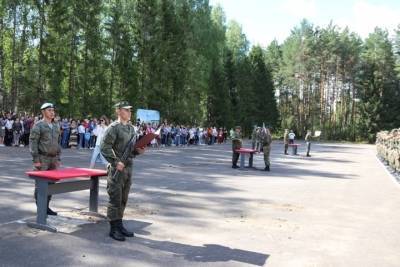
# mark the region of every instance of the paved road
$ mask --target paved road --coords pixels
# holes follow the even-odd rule
[[[126,215],[127,225],[135,230],[136,237],[122,243],[111,240],[107,235],[108,225],[104,220],[94,224],[84,224],[71,233],[48,233],[28,228],[24,222],[35,216],[35,207],[32,200],[33,182],[24,176],[24,171],[30,168],[30,157],[26,148],[0,148],[0,266],[196,266],[400,266],[400,186],[387,173],[375,156],[374,146],[330,143],[313,145],[312,158],[304,158],[304,144],[300,149],[300,156],[282,156],[282,144],[275,142],[272,151],[272,170],[269,174],[263,171],[262,155],[255,156],[255,165],[259,170],[232,170],[230,162],[231,154],[229,145],[204,146],[189,148],[171,148],[149,151],[135,161],[134,180]],[[63,215],[82,209],[87,209],[88,190],[54,196],[53,207]],[[91,150],[64,150],[63,157],[63,166],[87,167]],[[107,197],[103,180],[100,190],[100,210],[104,214]]]

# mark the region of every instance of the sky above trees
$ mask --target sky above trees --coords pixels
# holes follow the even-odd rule
[[[302,19],[306,19],[315,25],[323,27],[327,26],[330,22],[343,28],[347,26],[353,31],[359,34],[363,39],[367,37],[369,33],[373,32],[375,27],[386,28],[392,36],[394,34],[394,30],[400,23],[400,1],[394,0],[386,0],[382,1],[374,0],[338,0],[334,1],[312,0],[286,0],[282,1],[264,0],[210,0],[210,4],[214,6],[220,4],[223,8],[227,17],[227,21],[231,20],[235,20],[242,25],[244,33],[252,44],[259,44],[266,47],[272,40],[277,39],[280,44],[289,36],[291,31],[294,26],[299,24]]]

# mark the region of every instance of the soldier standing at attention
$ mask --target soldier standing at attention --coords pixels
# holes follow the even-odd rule
[[[307,157],[311,157],[310,153],[311,143],[311,139],[312,137],[311,132],[312,131],[308,130],[306,135],[305,138],[307,149],[306,157],[307,155]]]
[[[53,104],[49,103],[46,103],[41,106],[41,110],[43,117],[43,119],[34,124],[29,137],[30,149],[33,159],[33,163],[34,169],[43,171],[48,170],[53,170],[58,168],[60,164],[60,157],[61,151],[59,143],[60,135],[60,131],[59,124],[54,121],[55,113],[55,108]],[[48,195],[47,206],[47,215],[57,215],[57,212],[55,212],[49,208],[49,203],[52,197]],[[35,184],[35,189],[34,196],[37,204],[37,187]]]
[[[257,136],[258,132],[257,134],[257,127],[258,126],[254,125],[254,129],[253,129],[251,137],[252,139],[252,149],[255,149],[256,148]]]
[[[288,155],[288,151],[287,153],[289,141],[289,135],[288,137],[289,132],[288,129],[285,129],[284,134],[284,154],[287,155]]]
[[[137,135],[134,128],[129,122],[131,118],[131,110],[132,106],[126,101],[122,101],[115,105],[115,110],[118,117],[118,120],[109,125],[104,134],[103,141],[100,148],[102,154],[108,162],[107,190],[109,197],[109,201],[107,209],[107,216],[110,222],[110,231],[109,235],[114,239],[120,241],[125,241],[125,237],[133,237],[134,233],[127,230],[122,223],[124,212],[128,199],[129,191],[131,186],[132,166],[132,158],[136,155],[144,153],[143,149],[133,149],[134,142],[130,143],[131,140],[136,140]],[[125,160],[121,159],[127,148],[129,157]],[[132,145],[128,148],[128,144]]]
[[[232,150],[233,154],[232,159],[232,168],[237,169],[235,168],[239,168],[239,166],[237,166],[237,162],[239,158],[240,154],[241,153],[238,153],[234,150],[240,149],[242,146],[241,132],[241,128],[240,126],[236,126],[234,131],[231,137],[232,141]]]
[[[270,171],[270,154],[272,139],[269,129],[263,127],[260,133],[260,141],[261,145],[263,148],[264,157],[265,169],[263,170],[267,171]]]

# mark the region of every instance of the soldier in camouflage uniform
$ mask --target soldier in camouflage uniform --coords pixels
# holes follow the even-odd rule
[[[288,151],[287,153],[289,141],[289,135],[288,137],[289,132],[288,129],[285,129],[284,134],[284,154],[287,155],[288,155]]]
[[[251,137],[252,139],[252,149],[255,149],[256,148],[256,144],[258,137],[257,126],[255,125],[253,130],[252,133]]]
[[[104,134],[103,140],[101,144],[101,152],[104,157],[109,163],[108,167],[107,190],[109,197],[109,201],[107,209],[107,216],[110,222],[110,231],[109,235],[114,239],[120,241],[125,241],[125,237],[132,237],[134,236],[133,232],[128,231],[123,225],[122,220],[128,199],[129,191],[131,186],[132,166],[132,159],[135,155],[143,153],[143,149],[136,149],[130,148],[130,155],[127,160],[123,161],[121,158],[129,142],[132,138],[136,139],[136,133],[134,128],[129,122],[131,118],[131,107],[128,102],[122,101],[115,105],[118,120],[112,123],[108,128]]]
[[[44,103],[41,107],[43,118],[34,125],[30,133],[29,139],[30,141],[30,151],[32,155],[34,168],[36,170],[55,170],[60,164],[60,157],[61,151],[59,143],[60,135],[60,127],[54,120],[55,114],[54,105],[50,103]],[[52,196],[48,196],[47,207],[47,215],[56,215],[58,214],[49,208],[49,203]],[[37,187],[35,184],[35,190],[34,195],[36,201],[37,199]]]
[[[235,168],[239,168],[239,166],[237,166],[238,158],[239,160],[240,153],[235,152],[235,150],[240,149],[242,146],[242,142],[241,135],[240,130],[241,132],[241,128],[240,126],[236,126],[234,131],[231,137],[232,141],[232,153],[233,151],[232,160],[232,168],[237,169]]]
[[[311,141],[312,137],[311,132],[312,131],[308,130],[306,135],[305,138],[307,149],[306,155],[307,157],[311,157],[310,153],[311,145]]]
[[[265,168],[264,170],[266,171],[270,171],[270,154],[272,139],[269,129],[263,127],[260,132],[260,142],[263,148],[264,158]]]

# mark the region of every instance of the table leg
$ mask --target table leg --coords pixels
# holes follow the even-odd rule
[[[28,225],[34,228],[55,232],[57,231],[56,228],[52,227],[47,224],[47,212],[48,190],[48,181],[40,179],[35,179],[35,182],[37,186],[37,214],[36,223],[28,223]]]
[[[245,165],[245,157],[244,153],[240,153],[240,169],[243,169]]]
[[[249,166],[250,168],[253,167],[253,153],[250,153],[249,158]]]
[[[36,179],[37,189],[38,187],[37,194],[37,220],[36,220],[38,224],[46,224],[47,218],[47,208],[48,188],[48,181],[43,180],[39,179]]]
[[[95,176],[91,178],[90,196],[89,211],[94,212],[98,212],[98,202],[99,184],[99,177]]]

